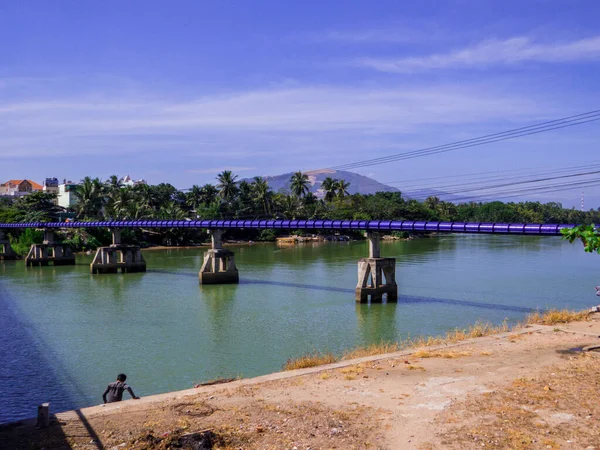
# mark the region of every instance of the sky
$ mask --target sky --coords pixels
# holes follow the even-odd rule
[[[596,0],[487,1],[483,0],[409,1],[292,1],[22,0],[0,0],[0,181],[27,178],[41,183],[47,176],[77,181],[87,175],[104,179],[115,173],[154,183],[169,182],[181,189],[214,181],[220,171],[228,169],[244,178],[323,168],[410,151],[530,125],[600,108],[600,3]],[[478,173],[525,174],[600,163],[600,125],[599,121],[569,128],[431,156],[363,167],[355,171],[403,190],[421,186],[424,179]],[[562,201],[565,206],[580,206],[582,188],[527,196],[537,201]],[[585,187],[586,209],[600,207],[600,186]]]

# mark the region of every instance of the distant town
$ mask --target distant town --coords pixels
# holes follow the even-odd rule
[[[22,197],[35,192],[42,192],[55,195],[53,202],[55,205],[67,209],[73,207],[78,203],[78,199],[75,193],[76,189],[83,182],[75,182],[65,179],[61,181],[55,177],[53,178],[46,178],[41,185],[33,180],[25,179],[13,179],[0,184],[0,196],[11,197],[15,198]],[[132,187],[141,184],[147,184],[145,180],[134,180],[128,175],[119,180],[119,185],[125,187]]]

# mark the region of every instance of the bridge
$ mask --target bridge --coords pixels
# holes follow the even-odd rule
[[[124,244],[121,239],[121,230],[135,228],[153,229],[168,228],[207,229],[211,236],[211,248],[206,251],[199,275],[200,284],[239,283],[239,274],[235,263],[234,252],[222,247],[222,233],[228,229],[264,229],[364,231],[369,244],[369,255],[358,260],[358,280],[356,291],[356,302],[381,302],[385,294],[388,302],[397,302],[397,285],[395,279],[396,259],[381,257],[380,243],[381,235],[396,231],[405,231],[421,233],[454,233],[559,236],[562,228],[573,228],[575,224],[540,224],[508,223],[452,222],[391,220],[139,220],[135,221],[49,222],[12,223],[0,223],[0,260],[16,259],[17,255],[3,236],[3,230],[34,228],[44,230],[43,244],[33,244],[25,260],[27,266],[64,265],[75,265],[75,256],[70,246],[57,240],[55,230],[66,230],[76,228],[108,228],[112,234],[112,245],[98,248],[90,267],[91,274],[145,272],[146,264],[139,246]]]

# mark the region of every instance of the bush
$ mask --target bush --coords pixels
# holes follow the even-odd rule
[[[276,230],[270,229],[264,229],[262,230],[261,230],[256,239],[258,241],[271,242],[276,240],[277,235]]]
[[[10,242],[11,242],[11,246],[17,254],[23,256],[27,255],[32,244],[41,244],[43,241],[44,234],[42,231],[27,228],[24,232],[15,237],[11,237]]]

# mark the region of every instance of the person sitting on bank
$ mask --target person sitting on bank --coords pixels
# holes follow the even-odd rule
[[[130,386],[125,383],[127,376],[121,373],[117,376],[117,380],[109,384],[103,394],[103,399],[104,403],[121,402],[124,390],[127,390],[133,399],[140,399],[134,393]]]

